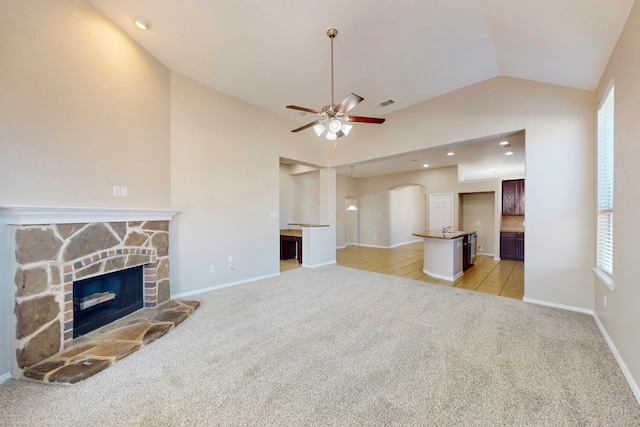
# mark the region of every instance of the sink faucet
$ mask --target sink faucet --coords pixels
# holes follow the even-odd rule
[[[447,227],[443,226],[442,225],[441,230],[442,234],[448,233],[452,231],[452,227],[450,226]]]

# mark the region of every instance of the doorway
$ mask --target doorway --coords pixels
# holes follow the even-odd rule
[[[443,193],[441,194],[429,194],[429,230],[439,230],[443,227],[453,227],[453,193]]]
[[[344,207],[345,244],[347,246],[357,246],[359,241],[358,234],[358,200],[353,196],[345,196]]]
[[[478,236],[476,249],[478,255],[496,256],[498,246],[495,241],[495,192],[478,192],[476,193],[460,193],[459,223],[462,230],[469,231],[476,231]]]

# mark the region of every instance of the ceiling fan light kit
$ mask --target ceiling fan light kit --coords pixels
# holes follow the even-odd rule
[[[341,103],[335,106],[334,99],[334,91],[333,40],[336,36],[338,32],[335,28],[331,28],[326,32],[331,41],[331,103],[323,107],[320,111],[288,104],[287,108],[297,110],[301,112],[318,114],[320,118],[312,122],[291,131],[298,132],[307,128],[312,127],[319,138],[327,129],[326,138],[331,141],[334,141],[343,136],[347,136],[353,127],[347,122],[355,122],[381,124],[386,120],[382,118],[377,118],[353,116],[345,114],[365,99],[352,93],[345,98]],[[334,151],[336,147],[334,144]]]
[[[341,121],[337,119],[333,119],[329,124],[329,130],[335,133],[339,132],[341,130],[342,126],[342,125]]]

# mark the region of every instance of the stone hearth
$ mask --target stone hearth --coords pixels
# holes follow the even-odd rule
[[[153,309],[139,311],[92,332],[75,340],[73,346],[39,363],[24,370],[24,377],[41,382],[63,384],[73,384],[83,380],[103,370],[155,340],[164,335],[183,321],[199,307],[199,301],[187,301],[173,300],[162,304]]]

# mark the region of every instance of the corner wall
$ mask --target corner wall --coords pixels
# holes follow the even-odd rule
[[[296,126],[289,120],[203,86],[197,82],[179,74],[171,73],[171,178],[172,208],[181,212],[175,217],[171,227],[172,297],[181,297],[279,274],[279,195],[281,171],[280,157],[299,160],[304,163],[319,164],[324,157],[324,147],[304,135],[291,134],[289,129]],[[318,198],[318,220],[321,220],[321,202]],[[232,268],[227,267],[232,256]],[[314,185],[322,185],[317,178]]]
[[[5,224],[0,219],[0,326],[0,366],[0,384],[11,377],[12,355],[10,351],[14,328],[14,319],[12,314],[15,292],[15,286],[9,286],[13,282],[10,267],[10,260],[11,253],[10,249],[9,226]]]
[[[601,98],[611,79],[615,78],[615,133],[614,163],[615,167],[614,200],[614,257],[613,261],[614,277],[614,289],[611,290],[593,274],[591,280],[595,285],[595,309],[596,315],[611,343],[617,351],[619,359],[623,363],[626,375],[635,385],[636,398],[640,401],[640,287],[638,279],[638,247],[637,243],[640,239],[640,230],[634,226],[640,216],[640,193],[638,163],[640,157],[638,107],[640,103],[640,87],[638,83],[640,73],[640,4],[636,2],[632,9],[625,27],[598,86],[596,100]],[[604,302],[605,296],[607,300],[606,308]]]

